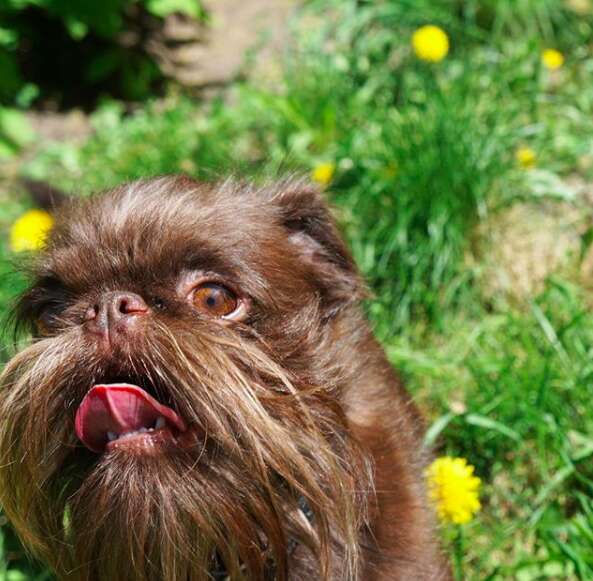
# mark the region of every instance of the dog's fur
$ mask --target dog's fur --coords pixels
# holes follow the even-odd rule
[[[18,323],[30,326],[36,338],[7,365],[0,380],[0,502],[26,546],[65,579],[80,581],[195,581],[209,579],[218,563],[233,580],[358,580],[365,581],[449,579],[448,569],[440,556],[422,485],[421,419],[372,335],[360,307],[364,286],[319,194],[304,183],[289,181],[263,188],[227,183],[207,185],[180,176],[129,183],[88,201],[72,202],[61,211],[48,248],[36,264],[33,284],[17,306]],[[173,408],[197,431],[194,445],[136,454],[120,447],[98,456],[76,441],[73,416],[85,394],[94,383],[131,379]],[[151,310],[141,326],[106,347],[85,329],[84,312],[104,293],[115,290],[139,293]],[[178,293],[179,280],[189,272],[215,277],[247,298],[248,319],[229,324],[200,315]],[[313,514],[309,520],[299,508],[304,500]]]

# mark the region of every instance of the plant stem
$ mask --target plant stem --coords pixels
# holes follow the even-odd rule
[[[454,575],[456,581],[463,581],[464,577],[463,572],[464,542],[462,526],[457,526],[457,534],[454,541]]]

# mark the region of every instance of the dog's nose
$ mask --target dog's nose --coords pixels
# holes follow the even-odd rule
[[[86,313],[86,325],[87,329],[109,341],[119,334],[128,332],[137,324],[138,318],[148,313],[149,309],[142,297],[137,294],[129,292],[112,291],[104,294]]]

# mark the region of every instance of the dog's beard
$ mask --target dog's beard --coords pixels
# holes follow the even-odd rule
[[[321,326],[312,324],[316,317],[303,317],[299,329],[283,330],[281,352],[291,352],[290,361],[276,361],[264,344],[221,327],[199,329],[179,321],[154,322],[132,353],[118,353],[118,374],[145,378],[161,401],[174,406],[187,422],[200,428],[195,445],[165,450],[155,455],[134,454],[124,448],[115,448],[97,457],[81,447],[74,436],[73,415],[88,388],[112,370],[76,328],[34,343],[11,361],[2,375],[0,398],[0,458],[3,473],[0,479],[0,501],[27,546],[65,578],[88,581],[129,580],[193,581],[207,579],[218,561],[233,579],[288,578],[291,549],[297,542],[299,553],[305,551],[316,573],[310,578],[357,578],[359,540],[370,479],[364,454],[347,434],[345,419],[336,398],[340,379],[332,364]],[[304,498],[315,516],[310,522],[297,507]],[[289,373],[286,369],[301,369],[301,373]]]

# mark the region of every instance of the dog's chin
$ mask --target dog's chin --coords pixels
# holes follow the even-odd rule
[[[130,436],[107,447],[87,473],[79,487],[70,498],[68,509],[70,522],[73,563],[88,563],[86,574],[91,579],[205,579],[216,558],[215,547],[221,540],[213,532],[227,515],[209,512],[208,499],[213,492],[207,478],[195,469],[196,455],[189,450],[173,444],[174,438],[164,435],[164,431],[157,436]],[[218,494],[224,494],[224,482]],[[128,564],[128,569],[122,570],[123,563]]]
[[[27,545],[63,577],[77,581],[146,581],[154,579],[203,581],[218,561],[233,579],[265,579],[271,560],[278,579],[286,579],[291,544],[297,543],[321,567],[311,578],[325,578],[331,560],[352,568],[357,556],[357,537],[364,515],[365,504],[356,500],[368,487],[369,469],[357,444],[346,437],[345,420],[329,389],[310,385],[292,386],[266,353],[236,337],[233,343],[219,333],[208,335],[162,329],[136,350],[137,367],[147,370],[144,379],[120,368],[121,378],[110,377],[108,367],[86,348],[75,332],[34,344],[10,362],[3,373],[0,394],[0,455],[3,461],[0,495],[5,509]],[[137,413],[123,402],[113,400],[123,432],[112,439],[104,435],[111,430],[111,417],[99,421],[83,416],[80,441],[75,435],[75,415],[94,386],[108,379],[113,384],[133,381],[142,384],[150,397],[127,385],[141,411]],[[298,506],[305,498],[315,518],[306,520]],[[95,411],[102,413],[99,401],[90,401]],[[157,385],[149,379],[157,376],[163,381]],[[161,413],[166,419],[157,426]],[[224,339],[224,349],[216,347]]]
[[[81,484],[69,497],[68,516],[72,534],[68,540],[72,548],[72,563],[87,564],[83,579],[134,581],[163,580],[260,579],[277,578],[271,573],[285,570],[294,548],[300,542],[304,551],[318,552],[318,533],[313,530],[313,520],[306,518],[299,504],[302,499],[278,479],[270,489],[269,475],[257,474],[252,471],[246,476],[247,467],[221,453],[205,462],[203,454],[194,446],[171,445],[170,437],[156,443],[145,436],[131,436],[107,447],[85,474]],[[320,575],[319,569],[314,569],[313,578]]]

